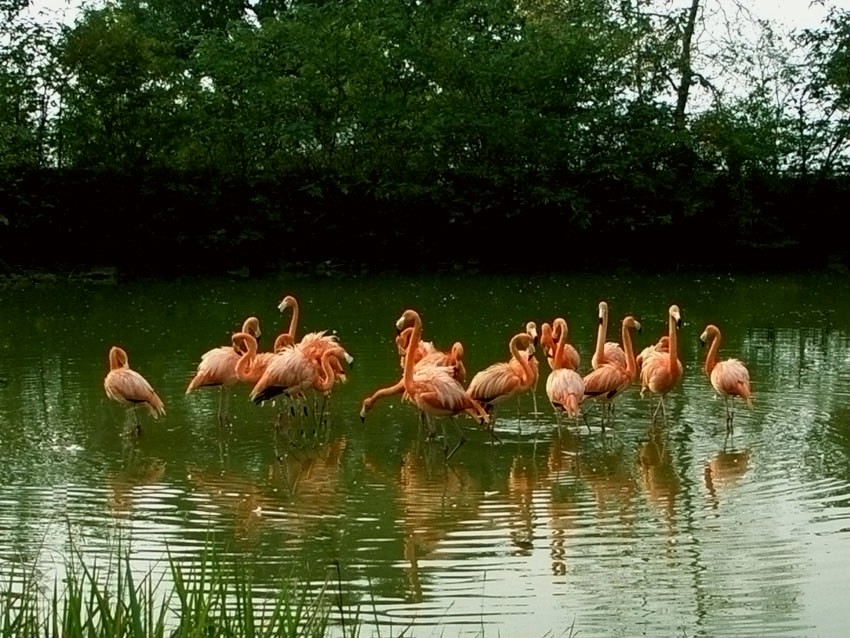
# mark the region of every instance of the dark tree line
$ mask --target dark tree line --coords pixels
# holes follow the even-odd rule
[[[26,0],[0,0],[0,241],[5,267],[80,267],[106,263],[137,270],[189,268],[202,272],[224,267],[333,264],[366,268],[500,266],[509,247],[516,245],[532,267],[591,265],[602,249],[614,263],[730,264],[847,261],[847,205],[850,188],[850,12],[833,9],[819,29],[779,34],[773,25],[727,14],[711,49],[698,47],[699,35],[718,26],[714,0],[694,0],[682,10],[636,0],[437,0],[289,1],[118,0],[84,10],[70,27],[30,17]],[[60,247],[47,253],[32,247],[48,240]],[[92,254],[91,244],[114,248]]]

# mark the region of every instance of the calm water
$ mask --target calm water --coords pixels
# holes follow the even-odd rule
[[[581,637],[652,635],[846,635],[850,622],[850,286],[846,277],[819,274],[781,277],[679,276],[554,276],[546,278],[294,279],[139,282],[116,285],[54,284],[0,292],[0,567],[0,582],[15,578],[24,567],[37,569],[49,590],[75,548],[87,561],[105,563],[118,547],[129,548],[134,570],[161,574],[167,587],[166,552],[189,565],[209,545],[250,567],[260,597],[296,576],[318,591],[340,569],[349,616],[360,610],[361,636],[566,635],[571,625]],[[395,320],[407,306],[422,312],[425,338],[444,348],[461,339],[470,374],[508,356],[507,341],[530,319],[540,322],[564,315],[587,372],[595,336],[596,303],[605,298],[616,321],[632,312],[644,323],[636,347],[652,344],[666,330],[666,308],[679,303],[686,321],[680,333],[685,379],[668,397],[669,423],[651,426],[647,404],[633,388],[619,401],[613,431],[564,426],[559,435],[543,389],[548,369],[543,361],[536,416],[529,398],[506,404],[498,411],[499,446],[469,419],[460,419],[469,440],[445,466],[440,443],[423,440],[413,408],[393,397],[379,403],[362,424],[358,404],[367,393],[400,377],[393,341]],[[218,390],[183,393],[203,351],[229,342],[229,336],[250,313],[261,317],[265,347],[288,321],[275,308],[289,292],[303,305],[300,331],[332,329],[357,360],[346,384],[335,388],[328,427],[315,429],[309,421],[275,431],[275,408],[251,405],[244,386],[233,392],[231,429],[217,425]],[[737,408],[734,436],[725,437],[725,411],[702,372],[698,337],[707,322],[717,323],[725,334],[720,356],[741,358],[748,364],[756,397],[753,411]],[[132,366],[148,377],[165,401],[169,416],[156,422],[141,412],[143,435],[132,437],[123,408],[105,398],[102,386],[108,347],[125,346]]]

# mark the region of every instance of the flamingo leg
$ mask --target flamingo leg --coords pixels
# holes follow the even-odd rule
[[[455,453],[465,442],[465,436],[461,427],[454,419],[453,417],[449,417],[451,421],[455,424],[458,430],[459,435],[459,439],[457,443],[451,451],[446,454],[445,459],[446,464]],[[443,421],[444,441],[444,449],[447,450],[448,446],[447,439],[445,431],[445,424]]]

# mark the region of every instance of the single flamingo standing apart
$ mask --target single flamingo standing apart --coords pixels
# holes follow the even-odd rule
[[[154,418],[165,415],[165,406],[150,384],[142,375],[130,368],[127,354],[121,347],[113,346],[109,352],[108,358],[110,369],[104,380],[104,387],[106,394],[109,398],[132,408],[136,423],[136,430],[137,434],[141,432],[141,427],[134,408],[139,405],[145,405]]]
[[[748,406],[752,408],[752,400],[749,373],[744,363],[737,359],[728,359],[721,361],[717,361],[717,355],[722,337],[719,328],[713,324],[709,324],[700,336],[700,341],[704,346],[709,340],[711,343],[705,361],[704,369],[714,390],[725,399],[727,416],[726,420],[727,432],[732,432],[734,412],[730,403],[731,398],[738,397],[747,402]]]
[[[584,377],[584,398],[594,398],[602,402],[602,426],[603,432],[605,427],[605,413],[607,405],[609,423],[613,416],[613,400],[629,387],[636,375],[636,362],[630,332],[633,329],[640,331],[642,326],[633,316],[626,316],[622,322],[622,341],[624,346],[625,360],[625,366],[621,366],[618,359],[605,360],[594,370]],[[601,350],[597,342],[597,354]]]
[[[512,397],[520,395],[532,389],[535,379],[534,371],[529,361],[534,351],[533,336],[526,331],[513,336],[509,343],[510,361],[495,363],[480,371],[473,377],[467,389],[469,396],[484,407],[488,414],[492,414],[494,406]]]
[[[580,374],[570,366],[565,353],[569,353],[567,347],[568,327],[565,320],[559,319],[563,324],[560,338],[554,351],[551,365],[552,369],[547,378],[546,387],[547,396],[556,413],[560,425],[560,414],[563,413],[577,421],[580,414],[579,405],[584,395],[584,382]]]
[[[430,416],[447,416],[451,418],[465,411],[483,423],[489,423],[489,416],[483,408],[470,397],[453,375],[453,369],[447,366],[428,365],[416,367],[412,355],[421,339],[422,323],[419,314],[408,308],[396,322],[397,329],[402,330],[410,324],[414,327],[407,349],[404,368],[403,383],[406,394],[425,416],[429,424],[429,433],[434,432],[430,425]],[[466,440],[459,425],[460,440],[449,453],[445,427],[443,423],[444,447],[445,459],[448,460]]]
[[[598,313],[599,321],[598,326],[596,348],[591,360],[591,365],[594,370],[605,363],[614,362],[622,368],[625,368],[627,364],[625,349],[615,342],[606,342],[609,319],[609,311],[607,302],[601,300],[598,305]]]
[[[647,390],[659,396],[659,403],[651,417],[653,422],[659,408],[666,422],[666,412],[663,399],[664,395],[672,389],[682,377],[683,371],[682,363],[677,356],[677,332],[681,324],[681,313],[678,305],[671,305],[668,310],[668,324],[669,352],[659,352],[643,359],[640,375],[641,383],[641,397]]]
[[[218,416],[220,420],[224,419],[226,410],[222,410],[225,394],[225,389],[231,387],[237,383],[236,366],[242,353],[238,351],[231,345],[212,349],[203,354],[195,374],[189,383],[185,393],[188,394],[201,387],[219,387],[220,391],[219,399]],[[249,317],[243,323],[241,332],[250,334],[255,340],[261,336],[259,321],[256,317]]]

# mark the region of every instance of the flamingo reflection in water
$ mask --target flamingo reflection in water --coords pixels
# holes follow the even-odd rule
[[[711,456],[705,463],[703,474],[706,488],[708,492],[710,501],[713,509],[717,509],[719,505],[719,491],[729,488],[737,484],[748,471],[750,454],[749,449],[739,450],[728,450],[724,449]]]
[[[433,446],[422,446],[418,439],[402,454],[400,467],[396,468],[399,459],[392,461],[384,456],[364,459],[366,471],[383,484],[393,487],[397,492],[393,497],[397,506],[400,532],[403,536],[403,552],[408,591],[407,596],[410,602],[423,602],[424,598],[420,568],[423,561],[440,558],[441,546],[448,537],[462,526],[462,522],[480,519],[480,509],[484,496],[484,488],[465,468],[447,465]]]

